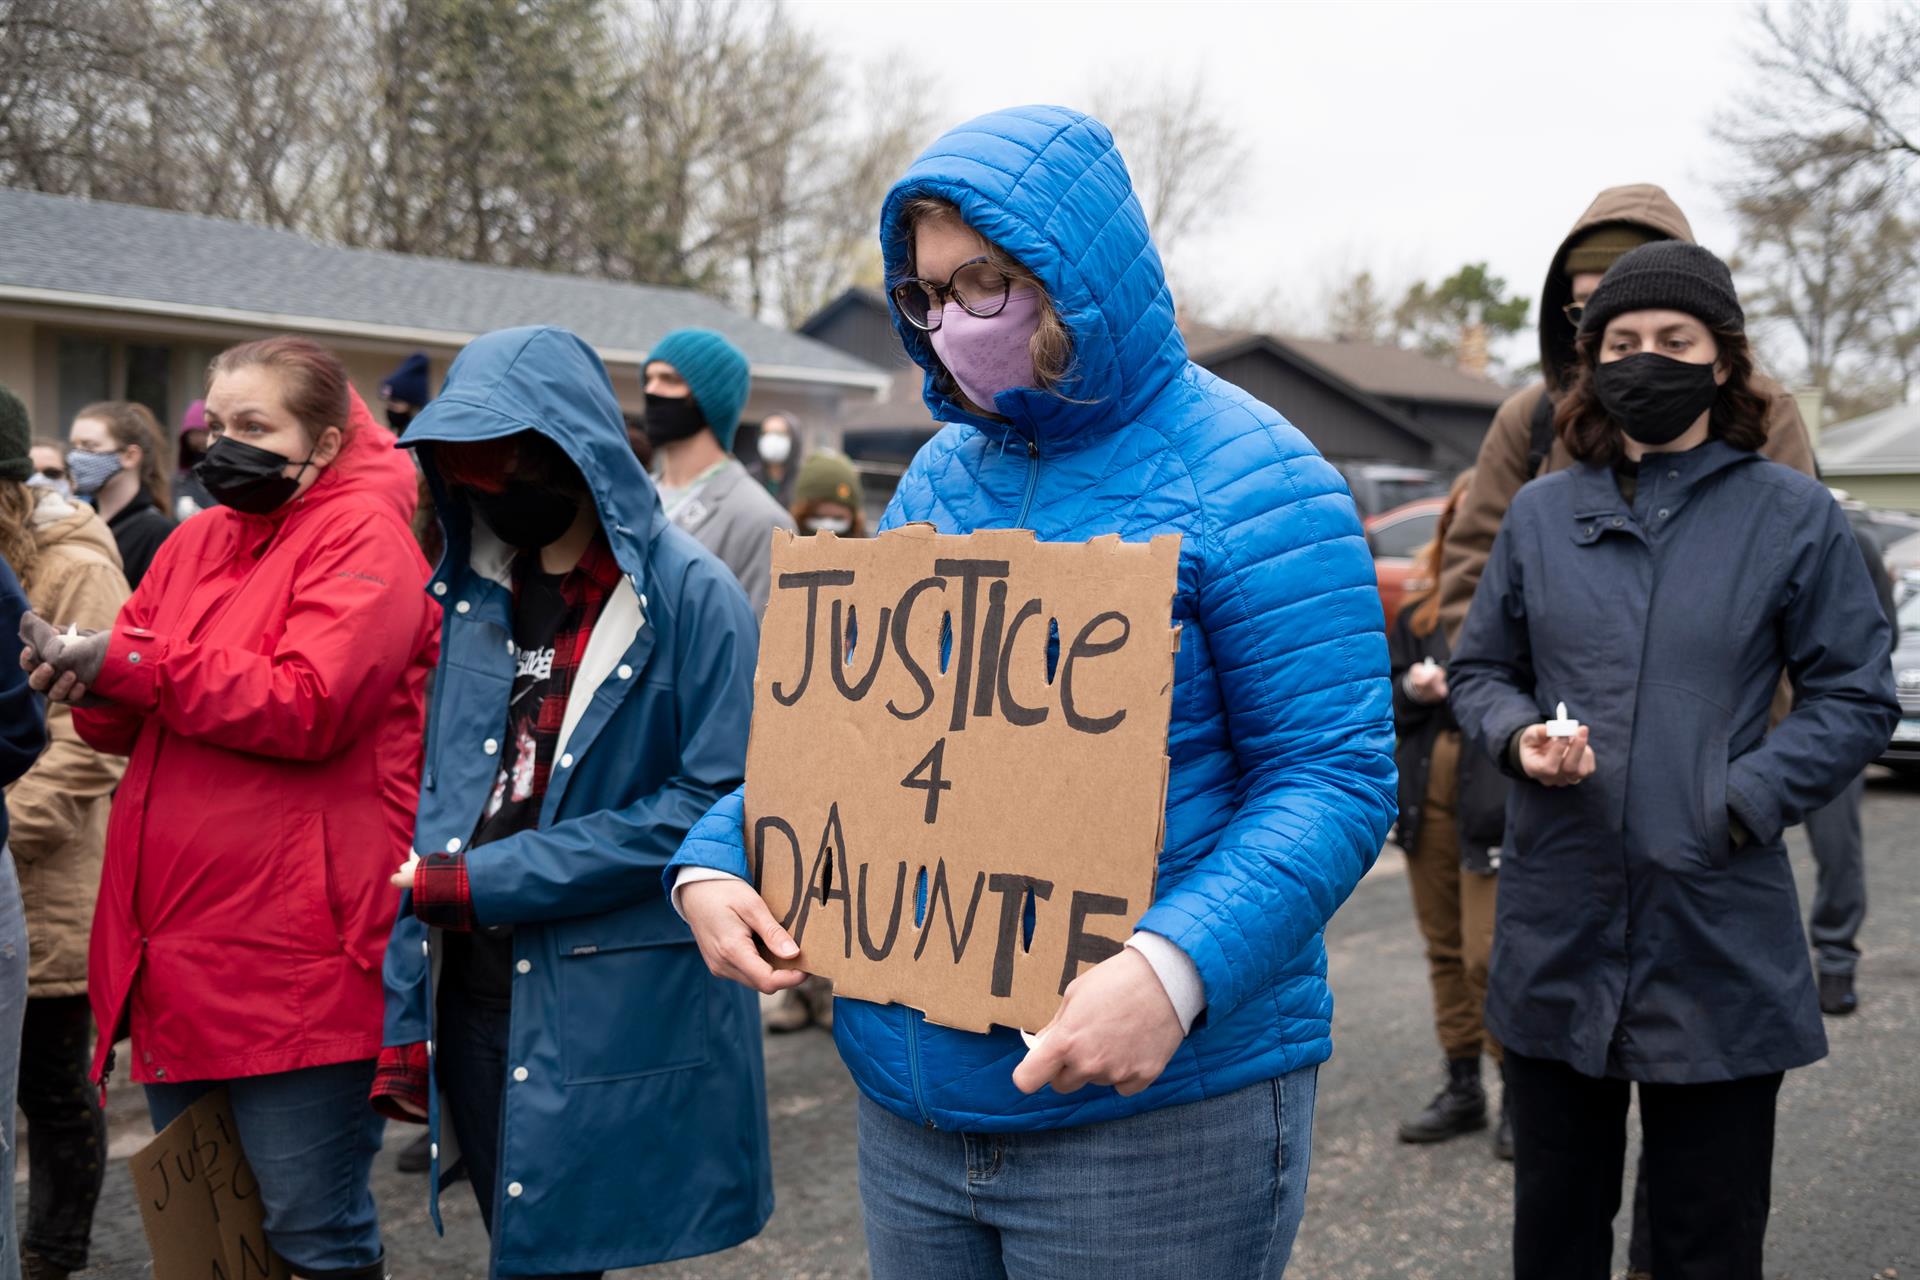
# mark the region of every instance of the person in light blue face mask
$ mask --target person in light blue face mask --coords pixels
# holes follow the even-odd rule
[[[157,551],[176,526],[166,512],[171,509],[171,493],[162,430],[150,411],[141,405],[123,400],[89,404],[76,417],[69,431],[71,446],[65,458],[73,493],[91,502],[113,532],[129,583],[137,589]]]

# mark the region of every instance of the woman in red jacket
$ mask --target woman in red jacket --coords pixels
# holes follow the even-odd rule
[[[416,493],[412,466],[350,388],[338,358],[312,341],[283,337],[237,346],[214,360],[205,410],[214,442],[196,472],[222,505],[186,523],[167,541],[111,631],[71,637],[35,618],[23,626],[35,687],[78,703],[73,722],[93,747],[131,756],[112,814],[90,958],[90,997],[102,1033],[93,1074],[104,1081],[116,1036],[131,1031],[131,1064],[158,1130],[211,1088],[228,1086],[241,1144],[260,1182],[269,1239],[300,1277],[379,1277],[383,1261],[368,1178],[382,1123],[365,1104],[382,1035],[381,959],[396,903],[387,877],[407,855],[421,759],[424,687],[437,644],[425,589],[428,571],[408,528]]]

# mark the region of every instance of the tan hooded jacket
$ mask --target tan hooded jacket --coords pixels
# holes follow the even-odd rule
[[[1575,330],[1561,310],[1572,298],[1571,282],[1563,267],[1573,244],[1598,227],[1623,223],[1646,228],[1667,239],[1694,240],[1687,220],[1663,189],[1649,183],[1602,190],[1562,243],[1549,268],[1538,308],[1543,379],[1515,394],[1501,406],[1481,446],[1470,487],[1453,522],[1442,551],[1440,619],[1450,644],[1456,642],[1494,541],[1514,494],[1534,476],[1527,474],[1534,411],[1550,386],[1556,395],[1566,383],[1575,361]],[[1813,455],[1796,402],[1778,383],[1757,373],[1754,388],[1770,399],[1769,438],[1762,451],[1768,458],[1810,475],[1816,474]],[[1564,444],[1556,438],[1541,474],[1570,467],[1573,461]]]
[[[110,799],[124,769],[125,759],[96,752],[79,738],[66,705],[52,705],[49,711],[49,747],[33,767],[6,791],[11,828],[8,840],[16,861],[30,944],[29,995],[33,997],[85,995],[90,931],[100,879]],[[82,630],[109,629],[130,593],[112,533],[92,509],[45,490],[34,490],[39,495],[32,530],[40,552],[25,588],[33,611],[59,625],[75,624]]]

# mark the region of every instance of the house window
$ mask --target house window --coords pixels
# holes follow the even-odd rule
[[[56,359],[59,415],[59,431],[63,435],[81,409],[91,403],[112,398],[112,342],[105,340],[63,337],[58,341]]]
[[[169,346],[85,335],[60,335],[54,339],[53,356],[59,418],[57,430],[63,437],[77,414],[90,403],[114,400],[129,400],[146,406],[163,425],[173,418],[171,399],[174,349]]]

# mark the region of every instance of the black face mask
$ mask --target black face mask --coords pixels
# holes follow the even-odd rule
[[[1643,445],[1665,445],[1683,435],[1699,417],[1713,406],[1718,394],[1714,364],[1690,363],[1652,352],[1640,352],[1612,362],[1597,365],[1594,372],[1594,393],[1602,406],[1628,436]]]
[[[534,551],[556,542],[573,524],[579,509],[579,500],[570,494],[528,485],[510,485],[503,493],[488,493],[470,489],[466,491],[467,500],[492,530],[506,543],[521,550]]]
[[[253,515],[265,515],[279,508],[292,498],[299,489],[298,474],[290,479],[283,471],[293,460],[283,455],[223,435],[215,439],[204,457],[194,468],[194,473],[213,498],[232,509]],[[298,465],[302,471],[313,462],[311,454]]]
[[[415,416],[415,411],[410,409],[400,409],[389,407],[384,411],[388,427],[397,435],[403,433]]]
[[[692,397],[665,397],[648,393],[645,398],[645,429],[650,440],[657,445],[676,442],[692,437],[707,425]]]

